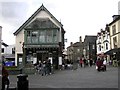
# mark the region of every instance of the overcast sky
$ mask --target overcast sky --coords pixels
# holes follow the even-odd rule
[[[62,23],[64,28],[66,32],[65,37],[67,40],[66,47],[70,45],[70,42],[78,42],[79,40],[79,38],[81,35],[83,40],[84,38],[84,36],[87,35],[97,35],[97,31],[98,33],[102,27],[104,29],[106,24],[109,24],[112,20],[112,16],[118,14],[118,1],[120,1],[120,0],[20,0],[18,3],[18,0],[0,0],[0,26],[2,26],[3,27],[2,32],[2,40],[6,43],[10,45],[15,43],[15,38],[13,34],[34,12],[43,4],[51,13],[54,16]]]

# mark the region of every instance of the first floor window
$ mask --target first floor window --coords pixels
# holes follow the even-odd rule
[[[45,38],[46,34],[44,29],[43,31],[40,31],[39,38],[39,42],[44,43],[45,43]]]
[[[117,48],[117,37],[115,37],[114,36],[113,41],[114,48]]]
[[[48,30],[47,32],[46,30],[46,39],[47,43],[52,43],[52,30]]]
[[[106,50],[108,50],[108,43],[106,43]]]
[[[32,34],[32,43],[38,43],[38,31],[33,31]]]
[[[57,35],[57,30],[53,30],[53,42],[57,42],[58,41],[57,38],[58,40]]]
[[[101,45],[99,45],[99,51],[101,51]]]
[[[29,31],[27,31],[27,43],[31,43],[31,32]]]

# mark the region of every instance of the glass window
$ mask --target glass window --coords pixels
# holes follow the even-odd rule
[[[112,31],[113,35],[116,34],[116,25],[113,25],[112,27]]]
[[[58,41],[57,34],[57,30],[53,30],[53,42],[57,42]]]
[[[2,53],[4,53],[4,48],[2,48]]]
[[[12,48],[12,54],[15,54],[15,48]]]
[[[27,43],[31,43],[31,35],[30,31],[27,31]]]
[[[38,31],[32,31],[32,43],[38,43]]]
[[[39,36],[39,42],[44,43],[45,43],[45,38],[46,34],[44,33],[47,31],[44,30],[42,31],[40,31]]]
[[[99,45],[99,51],[101,51],[101,45]]]
[[[95,45],[93,43],[92,48],[95,49]]]
[[[114,48],[117,48],[117,38],[115,37],[114,36],[113,41]]]
[[[89,44],[87,47],[87,50],[89,50]]]
[[[47,30],[46,35],[46,42],[48,43],[52,43],[52,30]]]
[[[108,50],[108,44],[106,42],[106,50]]]

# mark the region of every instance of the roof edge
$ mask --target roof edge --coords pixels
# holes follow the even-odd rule
[[[57,23],[62,27],[64,26],[61,24],[62,23],[58,21],[49,11],[45,8],[43,4],[42,3],[41,7],[36,10],[24,23],[12,34],[16,35],[29,23],[40,11],[45,10]]]

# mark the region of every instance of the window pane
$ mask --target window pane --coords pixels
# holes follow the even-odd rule
[[[113,35],[116,34],[116,25],[115,25],[113,26],[112,27]]]
[[[108,50],[108,44],[106,42],[106,50]]]
[[[58,41],[57,34],[57,30],[54,30],[53,33],[53,42],[57,42]]]
[[[38,31],[32,31],[32,43],[38,43]]]
[[[114,48],[117,48],[117,38],[115,37],[114,36],[113,41]]]
[[[46,33],[45,35],[45,30],[41,31],[40,30],[39,40],[40,41],[38,42],[45,43],[45,37]]]
[[[30,31],[27,31],[27,43],[31,43],[31,38]]]
[[[46,39],[47,43],[52,43],[52,30],[47,30],[46,35]]]

